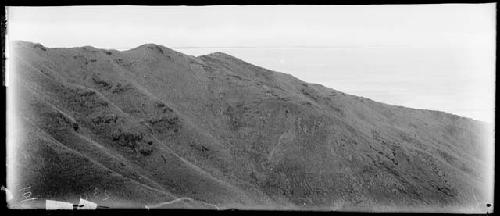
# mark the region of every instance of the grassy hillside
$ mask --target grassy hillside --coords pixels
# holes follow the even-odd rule
[[[14,53],[12,64],[17,113],[16,117],[22,126],[18,133],[23,138],[16,141],[16,155],[13,165],[18,172],[10,174],[18,179],[13,186],[21,188],[29,185],[33,194],[42,199],[70,200],[94,193],[88,200],[111,207],[206,208],[317,209],[387,211],[402,211],[414,209],[434,211],[456,211],[477,210],[485,205],[484,145],[487,126],[481,122],[441,112],[394,106],[347,94],[316,84],[306,83],[288,74],[272,71],[250,64],[224,53],[215,53],[196,57],[183,54],[159,45],[147,44],[123,52],[86,47],[76,48],[49,48],[29,42],[12,43]],[[95,196],[97,190],[105,192],[103,197]]]

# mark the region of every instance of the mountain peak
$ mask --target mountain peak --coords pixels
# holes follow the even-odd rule
[[[211,53],[207,55],[204,56],[217,57],[228,58],[237,59],[237,58],[233,56],[226,53],[220,52],[215,52]]]
[[[46,47],[39,43],[36,43],[28,41],[16,40],[18,41],[14,41],[11,43],[15,46],[25,47],[36,48],[40,49],[44,51],[48,50],[47,49]]]
[[[165,46],[157,44],[151,43],[145,43],[147,44],[140,45],[139,48],[166,48]]]
[[[164,46],[152,43],[148,43],[139,46],[135,48],[131,49],[125,52],[132,51],[143,50],[149,53],[154,53],[163,55],[168,54],[166,55],[175,54],[179,54],[179,52],[177,52],[174,50]]]

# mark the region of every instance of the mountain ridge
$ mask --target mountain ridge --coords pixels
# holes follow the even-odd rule
[[[467,206],[473,210],[484,204],[486,191],[476,185],[486,179],[480,168],[484,163],[483,133],[487,130],[482,122],[438,111],[430,111],[390,105],[351,95],[316,84],[306,83],[288,74],[272,71],[219,52],[196,57],[183,54],[160,45],[146,44],[124,51],[113,51],[96,48],[47,48],[40,44],[23,42],[12,44],[15,50],[13,64],[16,74],[14,88],[25,96],[18,102],[22,113],[32,117],[21,120],[26,128],[39,128],[65,146],[93,159],[116,174],[103,174],[94,177],[109,179],[117,174],[175,196],[159,198],[164,195],[137,196],[133,190],[126,193],[104,182],[98,185],[115,193],[115,197],[107,200],[95,200],[111,206],[118,206],[118,202],[132,202],[144,206],[186,197],[223,208],[249,208],[367,210],[381,211],[414,208],[438,208],[450,210],[451,206]],[[76,171],[49,162],[54,155],[40,154],[47,163],[37,164],[35,155],[27,146],[34,146],[38,149],[54,149],[53,145],[37,144],[36,139],[23,141],[18,154],[28,155],[17,164],[25,170],[20,179],[35,186],[37,193],[47,197],[59,197],[64,190],[44,187],[39,184],[50,173],[50,178],[73,182],[80,187],[63,189],[77,193],[88,193],[95,180],[79,181],[70,176]],[[85,149],[92,144],[84,140],[92,140],[99,148]],[[183,207],[204,207],[201,203],[195,203]],[[62,170],[63,176],[51,175],[57,169]],[[70,158],[61,158],[68,163],[72,163]],[[90,171],[99,168],[88,165]],[[151,182],[141,180],[141,175]],[[387,191],[387,187],[397,188]]]
[[[318,83],[311,83],[302,81],[310,85],[322,85],[320,86],[326,88],[329,90],[337,91],[343,94],[360,98],[362,100],[370,100],[374,102],[379,103],[390,106],[408,109],[425,111],[438,112],[443,114],[450,115],[461,118],[464,118],[475,121],[488,124],[487,122],[486,122],[469,117],[447,112],[446,111],[429,109],[415,108],[395,104],[391,104],[384,102],[379,101],[375,101],[370,98],[346,93],[345,92],[341,92],[330,87],[326,87],[322,84]],[[97,48],[89,45],[78,47],[55,47],[49,49],[69,49],[82,48],[93,49],[105,52],[106,51],[126,52],[142,48],[146,49],[147,48],[160,47],[158,48],[166,49],[173,52],[182,54],[181,52],[171,49],[159,44],[151,43],[145,43],[147,44],[140,45],[134,48],[127,49],[122,51],[119,51],[115,49],[111,49]],[[217,51],[212,53],[195,56],[189,55],[185,55],[198,58],[205,56],[212,56],[229,57],[236,60],[255,66],[255,65],[244,61],[229,54],[223,52]],[[39,43],[27,41],[18,41],[14,41],[11,43],[15,44],[24,43],[29,46],[47,48]],[[292,74],[270,70],[268,70],[273,72],[280,73],[292,76],[293,78],[298,80],[298,78],[293,76]]]

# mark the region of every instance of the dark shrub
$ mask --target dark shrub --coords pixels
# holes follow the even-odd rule
[[[75,131],[78,131],[79,127],[80,126],[76,123],[72,123],[72,126]]]

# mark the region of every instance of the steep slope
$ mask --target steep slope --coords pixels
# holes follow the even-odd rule
[[[19,160],[15,160],[19,187],[30,185],[31,191],[42,199],[73,198],[91,193],[97,188],[106,192],[108,198],[90,200],[113,207],[134,206],[205,208],[279,208],[357,210],[388,210],[433,209],[462,211],[482,207],[485,202],[484,149],[486,126],[480,122],[441,112],[411,109],[383,104],[298,80],[292,76],[255,66],[223,53],[215,53],[197,57],[185,55],[162,46],[148,44],[123,52],[86,47],[78,48],[48,48],[28,42],[13,43],[13,67],[19,120],[24,127],[19,133],[25,138],[16,143]],[[55,182],[66,182],[66,187],[50,186]]]

